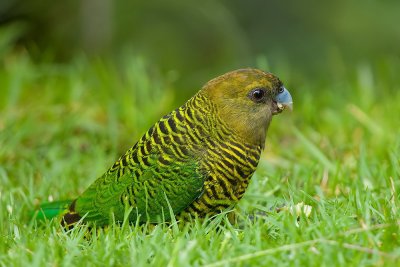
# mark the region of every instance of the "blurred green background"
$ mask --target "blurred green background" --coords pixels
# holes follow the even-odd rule
[[[4,55],[7,49],[26,50],[35,61],[68,62],[80,55],[111,60],[119,67],[128,55],[143,57],[150,67],[170,77],[183,100],[188,98],[201,84],[218,74],[241,67],[258,66],[268,63],[265,67],[274,72],[280,72],[294,80],[296,84],[318,77],[335,80],[336,72],[344,72],[353,66],[367,62],[381,65],[385,61],[399,61],[400,53],[399,1],[350,1],[342,0],[331,2],[307,0],[303,1],[249,1],[229,0],[219,1],[169,0],[165,1],[89,0],[58,1],[44,0],[31,1],[21,0],[2,0],[0,4],[0,18],[2,41],[0,55]]]

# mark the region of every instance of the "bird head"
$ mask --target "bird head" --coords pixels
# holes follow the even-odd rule
[[[231,129],[245,140],[257,145],[264,147],[266,134],[273,115],[279,114],[285,109],[292,109],[292,98],[289,92],[278,78],[272,74],[256,69],[240,69],[225,74],[210,81],[202,88],[201,92],[205,94],[215,106],[219,118]]]

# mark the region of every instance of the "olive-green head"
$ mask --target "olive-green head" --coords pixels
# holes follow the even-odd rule
[[[292,99],[290,94],[285,88],[280,80],[272,74],[256,69],[241,69],[230,72],[220,76],[212,80],[205,84],[201,91],[215,106],[216,110],[220,119],[240,136],[247,141],[257,145],[264,146],[265,139],[267,130],[273,115],[278,114],[286,108],[292,109]]]

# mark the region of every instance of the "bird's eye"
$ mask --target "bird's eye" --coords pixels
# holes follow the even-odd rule
[[[255,89],[251,91],[249,96],[253,101],[257,102],[261,101],[264,98],[265,94],[265,90],[263,89]]]
[[[284,92],[284,88],[282,85],[278,90],[278,94],[279,94],[283,92]]]

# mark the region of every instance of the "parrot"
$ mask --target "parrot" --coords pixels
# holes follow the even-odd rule
[[[246,68],[231,71],[209,81],[191,98],[184,104],[163,117],[157,122],[124,154],[101,176],[90,185],[83,193],[73,200],[54,201],[42,204],[37,211],[37,218],[47,219],[60,218],[63,225],[72,225],[80,221],[91,222],[101,226],[109,225],[113,221],[123,222],[127,208],[131,210],[128,216],[129,222],[150,223],[157,223],[171,220],[172,216],[184,220],[189,217],[194,218],[203,218],[217,214],[235,205],[243,196],[256,169],[265,145],[267,131],[273,116],[293,107],[292,97],[279,78],[268,72],[252,68]]]

